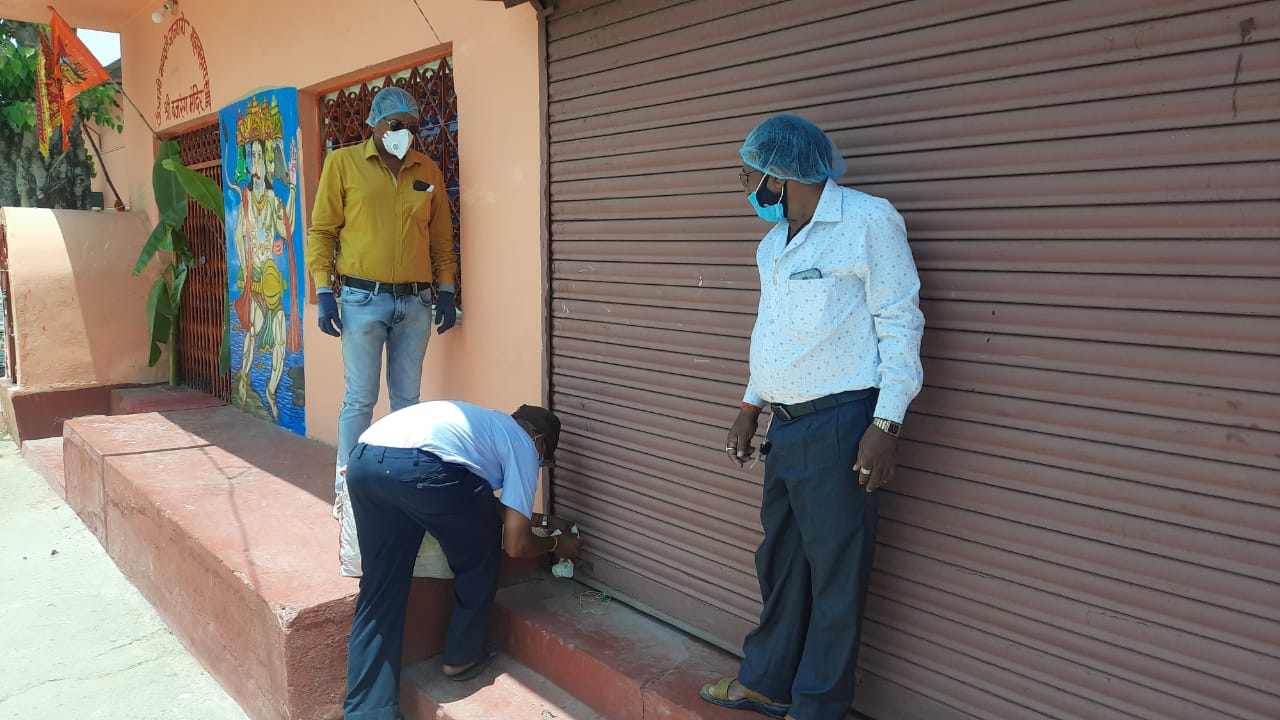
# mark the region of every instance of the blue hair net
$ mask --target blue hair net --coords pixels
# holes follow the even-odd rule
[[[366,122],[370,126],[374,126],[380,121],[390,115],[401,113],[410,113],[414,118],[419,118],[419,108],[417,103],[407,91],[395,86],[389,86],[379,91],[375,96],[371,104],[371,110]]]
[[[805,183],[820,183],[829,178],[839,178],[847,172],[847,165],[838,149],[819,127],[804,118],[793,115],[776,115],[761,122],[747,137],[740,151],[741,159],[750,167],[777,178]]]

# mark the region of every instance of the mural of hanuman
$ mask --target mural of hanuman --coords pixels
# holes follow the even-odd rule
[[[245,332],[240,365],[235,382],[235,393],[242,407],[246,402],[250,385],[250,372],[260,352],[270,356],[270,378],[260,394],[273,421],[279,421],[277,391],[284,371],[286,352],[299,352],[302,346],[301,309],[298,305],[293,242],[296,217],[295,202],[298,171],[298,139],[293,137],[287,164],[285,157],[281,115],[274,99],[270,105],[251,100],[237,124],[237,144],[243,154],[238,162],[236,184],[240,192],[240,214],[234,238],[241,269],[235,285],[241,291],[233,306]],[[283,202],[275,192],[274,179],[287,182],[288,196]],[[288,266],[288,276],[282,273],[277,258],[285,259]],[[286,303],[289,317],[286,323]]]

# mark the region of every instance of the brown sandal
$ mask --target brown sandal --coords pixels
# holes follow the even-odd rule
[[[704,685],[700,692],[700,696],[703,700],[721,707],[738,710],[752,710],[776,719],[781,720],[787,716],[789,712],[790,704],[776,702],[741,685],[736,678],[724,678],[715,683]],[[744,697],[737,699],[729,699],[729,691],[734,684],[738,684],[743,693]]]

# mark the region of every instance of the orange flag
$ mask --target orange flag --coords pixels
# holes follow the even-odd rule
[[[64,108],[70,107],[71,101],[82,92],[109,80],[109,74],[78,37],[75,32],[53,7],[49,6],[52,16],[50,23],[50,34],[53,53],[56,58],[62,81]]]

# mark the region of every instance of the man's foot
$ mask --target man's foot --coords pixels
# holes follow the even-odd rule
[[[448,680],[461,682],[472,679],[481,674],[494,658],[496,654],[490,651],[486,650],[484,655],[475,662],[463,665],[442,665],[442,672]]]
[[[788,715],[790,704],[777,702],[745,687],[734,678],[724,678],[716,683],[704,685],[700,692],[700,697],[707,702],[730,709],[751,710],[781,720]]]

